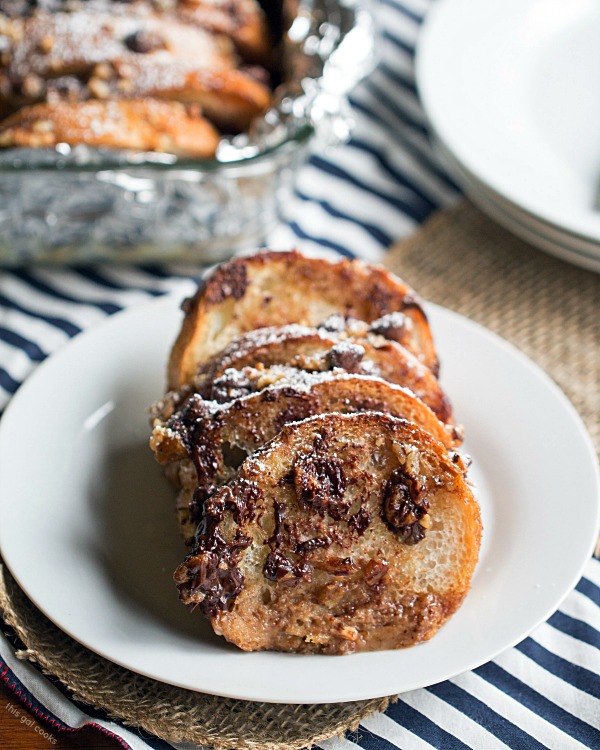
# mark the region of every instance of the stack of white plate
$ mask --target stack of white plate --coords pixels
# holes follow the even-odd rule
[[[600,272],[600,2],[596,0],[436,0],[427,16],[418,42],[416,68],[418,89],[429,121],[435,145],[457,183],[482,210],[517,235],[540,248],[577,265]]]

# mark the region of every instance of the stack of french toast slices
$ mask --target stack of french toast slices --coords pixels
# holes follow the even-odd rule
[[[0,147],[53,147],[60,143],[106,148],[169,152],[185,157],[213,158],[222,134],[243,131],[270,106],[272,99],[272,72],[277,68],[273,37],[268,19],[257,0],[43,0],[0,0]]]
[[[348,260],[332,262],[292,252],[263,252],[233,259],[214,270],[184,304],[184,321],[169,358],[167,394],[152,406],[151,448],[177,490],[177,518],[189,553],[173,575],[182,601],[209,618],[215,632],[246,651],[269,650],[332,654],[406,647],[430,638],[460,606],[469,589],[479,551],[481,532],[480,510],[466,476],[467,462],[459,451],[463,436],[438,380],[439,365],[432,336],[420,299],[408,285],[381,267]]]

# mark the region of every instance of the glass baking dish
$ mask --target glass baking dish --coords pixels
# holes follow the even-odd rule
[[[284,39],[284,82],[277,88],[273,107],[244,134],[222,139],[215,160],[205,161],[178,158],[168,154],[121,152],[60,144],[54,149],[19,148],[0,151],[0,265],[9,266],[26,263],[153,262],[214,262],[240,250],[259,245],[276,223],[280,208],[293,188],[294,177],[315,134],[331,143],[342,140],[351,127],[346,94],[372,67],[374,59],[374,28],[368,0],[301,0]]]

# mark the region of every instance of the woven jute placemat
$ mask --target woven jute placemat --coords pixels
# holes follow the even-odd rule
[[[417,234],[393,247],[386,259],[387,266],[407,281],[426,299],[462,314],[492,330],[516,346],[545,370],[569,398],[581,416],[600,455],[600,275],[571,265],[529,246],[494,223],[471,204],[463,201],[449,209],[434,214]]]
[[[170,742],[190,742],[220,750],[280,750],[308,748],[321,741],[348,731],[355,731],[362,720],[373,713],[385,710],[392,698],[380,698],[366,701],[315,705],[296,705],[250,702],[216,697],[164,684],[129,671],[100,657],[75,641],[52,624],[26,597],[5,567],[0,564],[0,611],[6,624],[12,628],[24,646],[15,653],[19,658],[29,660],[39,665],[44,673],[57,677],[72,694],[74,699],[104,711],[112,718],[130,727],[140,728]]]

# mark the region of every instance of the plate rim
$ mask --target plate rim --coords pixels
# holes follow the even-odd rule
[[[598,254],[591,249],[591,241],[583,238],[577,238],[553,226],[546,224],[545,228],[556,235],[547,234],[542,228],[542,221],[531,216],[532,220],[541,223],[539,228],[532,223],[528,223],[529,214],[522,207],[510,203],[489,186],[482,183],[454,158],[445,148],[441,142],[436,141],[434,136],[433,144],[440,157],[454,178],[461,186],[466,196],[488,217],[528,244],[565,262],[595,273],[600,273],[600,247]],[[573,241],[585,243],[590,249],[586,250],[572,244]]]

